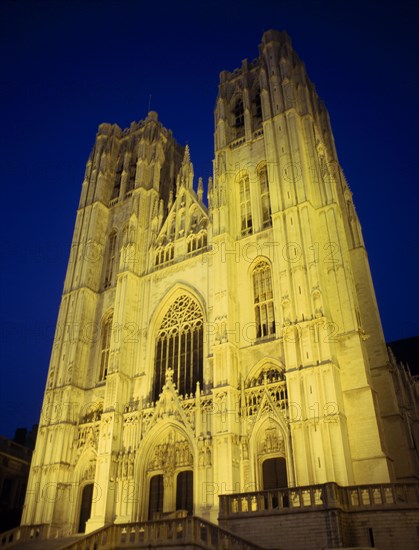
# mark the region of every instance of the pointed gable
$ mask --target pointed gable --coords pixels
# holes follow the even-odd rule
[[[207,227],[209,223],[208,211],[202,201],[203,187],[201,177],[198,186],[198,195],[193,188],[193,180],[194,174],[188,145],[187,144],[181,167],[176,179],[176,197],[173,203],[169,202],[170,207],[166,218],[156,238],[154,251],[155,255],[154,266],[167,263],[174,259],[175,255],[173,248],[175,241],[184,240],[184,244],[178,248],[183,256],[193,252],[205,250],[207,243]]]

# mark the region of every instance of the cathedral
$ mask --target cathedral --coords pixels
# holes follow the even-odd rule
[[[48,374],[38,434],[21,525],[47,525],[61,535],[92,532],[106,526],[192,515],[217,525],[221,496],[334,483],[342,487],[371,484],[407,483],[419,480],[419,472],[415,442],[417,425],[402,411],[394,368],[386,348],[364,243],[350,188],[340,167],[328,115],[286,33],[272,30],[264,33],[256,60],[244,60],[237,70],[221,72],[215,111],[213,177],[206,182],[194,176],[192,149],[180,145],[154,112],[123,130],[117,124],[100,124],[85,171]]]

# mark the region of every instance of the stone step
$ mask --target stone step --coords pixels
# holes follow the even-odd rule
[[[10,546],[10,550],[59,550],[76,541],[85,536],[84,534],[80,534],[71,536],[58,538],[46,539],[34,539],[26,541],[20,542]]]

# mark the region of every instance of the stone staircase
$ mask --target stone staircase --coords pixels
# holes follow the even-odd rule
[[[82,542],[83,538],[85,538],[84,534],[71,536],[47,539],[35,539],[23,541],[19,541],[14,544],[6,547],[15,550],[66,550],[69,546],[73,548],[75,543]]]
[[[267,550],[262,547],[247,541],[239,536],[198,517],[190,516],[183,518],[177,518],[124,524],[110,525],[88,534],[82,534],[57,538],[48,538],[48,526],[24,526],[0,535],[0,549],[21,550],[103,550],[146,549],[175,550]]]

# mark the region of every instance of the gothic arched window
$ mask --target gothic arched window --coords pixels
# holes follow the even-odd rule
[[[251,233],[252,229],[252,216],[251,209],[250,188],[250,184],[249,177],[246,175],[240,179],[239,183],[240,201],[241,232],[242,236]]]
[[[254,102],[255,110],[255,116],[259,119],[263,118],[262,117],[262,110],[261,99],[260,90],[258,90],[255,96]]]
[[[274,309],[272,283],[271,269],[269,264],[265,261],[260,261],[256,266],[253,271],[254,302],[256,327],[256,337],[261,338],[275,334],[275,326]]]
[[[255,376],[250,382],[250,384],[257,386],[263,385],[265,380],[269,383],[271,383],[285,380],[284,372],[278,368],[271,365],[266,367]]]
[[[104,321],[101,328],[101,343],[100,360],[99,381],[105,380],[107,376],[108,372],[109,360],[110,355],[111,339],[113,323],[113,316],[109,315]]]
[[[201,230],[198,234],[194,234],[189,236],[187,242],[187,254],[190,254],[196,251],[202,250],[202,249],[206,248],[207,244],[207,234],[205,230]]]
[[[242,128],[244,125],[244,112],[243,101],[240,99],[238,99],[235,104],[234,111],[235,123],[235,127],[238,128]]]
[[[170,262],[174,257],[174,247],[173,242],[169,243],[165,246],[159,246],[156,251],[155,256],[155,266],[157,266]]]
[[[165,374],[168,369],[173,369],[173,380],[180,395],[195,393],[196,389],[196,384],[199,380],[202,388],[203,380],[203,315],[199,304],[189,296],[184,294],[178,297],[171,306],[164,317],[157,334],[155,353],[155,374],[152,395],[153,401],[157,401],[165,382]]]
[[[207,235],[206,231],[202,230],[198,235],[197,246],[198,249],[202,249],[206,247],[207,245]]]
[[[270,199],[268,178],[268,174],[266,165],[259,170],[258,175],[259,182],[260,186],[261,199],[262,213],[262,227],[265,228],[271,226],[271,212]]]
[[[155,266],[157,266],[163,263],[164,263],[164,248],[165,247],[161,246],[156,250],[155,257]]]
[[[164,260],[166,262],[173,260],[174,256],[174,247],[173,243],[169,243],[166,247],[165,249],[165,253]]]
[[[136,159],[133,157],[131,157],[128,169],[128,177],[126,187],[126,193],[128,193],[134,189],[135,185],[136,172],[137,166]]]
[[[118,165],[116,172],[114,184],[114,187],[111,199],[114,199],[119,197],[121,182],[123,166],[121,161]]]
[[[116,270],[117,243],[117,234],[115,230],[108,236],[107,252],[105,268],[104,287],[105,289],[113,285],[114,281],[114,277]]]

